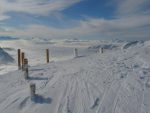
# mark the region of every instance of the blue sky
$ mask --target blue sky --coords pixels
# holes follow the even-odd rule
[[[82,39],[111,39],[134,40],[150,40],[150,0],[0,0],[0,36],[9,36],[25,38],[35,37],[55,39],[77,38]]]

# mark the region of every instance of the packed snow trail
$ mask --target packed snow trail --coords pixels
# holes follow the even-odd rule
[[[58,62],[50,62],[49,64],[45,64],[32,67],[30,67],[29,72],[30,77],[28,80],[24,80],[23,73],[22,71],[17,71],[0,76],[0,113],[149,113],[150,111],[150,62],[149,58],[150,52],[150,46],[147,44],[143,45],[141,44],[128,48],[124,50],[113,50],[108,52],[106,51],[102,54],[98,53],[83,57],[75,58],[71,60]],[[36,96],[35,100],[30,100],[29,83],[36,83]]]

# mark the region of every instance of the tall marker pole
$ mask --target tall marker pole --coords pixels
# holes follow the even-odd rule
[[[20,71],[21,67],[21,49],[18,49],[18,68]]]
[[[48,64],[49,62],[49,49],[46,49],[46,60]]]

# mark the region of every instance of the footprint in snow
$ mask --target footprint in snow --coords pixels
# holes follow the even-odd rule
[[[92,109],[93,109],[97,106],[98,106],[100,100],[98,99],[100,98],[96,98],[95,102],[94,103],[91,108]]]

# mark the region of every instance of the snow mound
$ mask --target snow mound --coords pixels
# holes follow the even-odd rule
[[[5,64],[13,62],[14,60],[10,55],[1,48],[0,49],[0,62],[1,64]]]
[[[129,42],[124,45],[123,44],[123,49],[127,49],[131,47],[133,47],[139,44],[142,44],[144,42],[142,41],[133,41]]]

